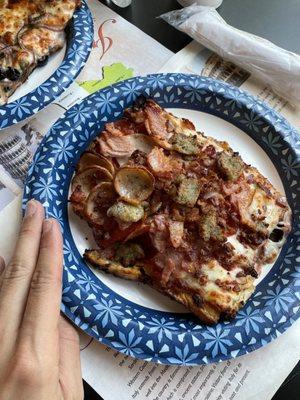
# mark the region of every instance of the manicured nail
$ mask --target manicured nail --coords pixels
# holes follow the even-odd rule
[[[50,219],[46,219],[45,221],[44,219],[43,226],[43,234],[45,234],[51,231],[51,230],[53,226],[53,221]]]
[[[25,215],[26,217],[30,217],[34,215],[36,211],[37,207],[36,201],[35,200],[31,200],[27,203],[26,212],[25,210]]]

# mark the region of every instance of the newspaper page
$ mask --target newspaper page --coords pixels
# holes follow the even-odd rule
[[[253,95],[265,102],[274,109],[281,114],[293,125],[300,131],[300,104],[292,105],[285,99],[275,94],[270,87],[259,81],[254,76],[230,62],[222,58],[208,49],[204,47],[196,41],[192,41],[189,45],[175,55],[162,67],[161,72],[184,72],[197,74],[221,80],[232,85],[248,91]]]
[[[91,54],[86,65],[72,86],[56,101],[33,117],[10,128],[1,130],[0,139],[0,212],[22,191],[28,169],[34,154],[43,137],[56,120],[62,116],[66,110],[90,94],[113,83],[139,75],[145,75],[155,72],[171,57],[173,53],[107,7],[96,0],[88,0],[89,6],[93,16],[95,33],[93,47]],[[143,53],[143,57],[136,56]]]
[[[173,366],[155,364],[129,357],[100,344],[83,335],[81,340],[82,346],[81,356],[84,379],[106,400],[128,400],[132,399],[145,400],[270,400],[276,392],[288,374],[296,364],[300,355],[300,343],[299,339],[300,321],[296,322],[289,330],[275,341],[255,352],[238,358],[220,363],[195,367]]]

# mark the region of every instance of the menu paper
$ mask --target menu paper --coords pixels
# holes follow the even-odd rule
[[[260,400],[270,400],[286,377],[296,364],[300,356],[300,319],[285,333],[275,341],[254,352],[236,359],[225,361],[221,363],[194,367],[178,366],[172,366],[150,363],[146,361],[134,359],[111,349],[95,341],[90,342],[89,338],[85,335],[81,335],[82,347],[81,357],[84,379],[106,400],[128,400],[132,399],[141,400]]]

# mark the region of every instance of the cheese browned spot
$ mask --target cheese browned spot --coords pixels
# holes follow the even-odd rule
[[[82,213],[86,206],[86,199],[75,187],[71,200],[74,212],[86,219],[93,228],[99,249],[85,251],[84,257],[90,264],[119,277],[144,282],[184,305],[205,323],[216,323],[222,318],[232,318],[245,303],[254,291],[256,280],[265,265],[275,260],[291,228],[291,211],[284,197],[254,168],[244,163],[241,157],[231,149],[226,142],[221,142],[196,131],[193,123],[170,114],[152,100],[144,99],[127,111],[121,120],[107,125],[104,134],[95,139],[89,150],[94,154],[106,158],[102,165],[113,166],[115,192],[105,206],[98,203],[89,202],[89,209],[102,218],[96,224]],[[122,142],[131,144],[130,148],[124,147],[123,159],[118,145]],[[82,172],[79,167],[72,184],[80,181]],[[118,182],[124,171],[131,174],[129,180],[126,175],[120,187]],[[140,136],[138,146],[131,146],[137,132]],[[85,153],[79,165],[93,159]],[[147,146],[140,146],[144,139]]]

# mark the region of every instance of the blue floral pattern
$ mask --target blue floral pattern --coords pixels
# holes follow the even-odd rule
[[[82,6],[74,15],[70,25],[70,33],[65,56],[63,61],[59,68],[54,72],[52,76],[37,88],[19,99],[0,107],[0,129],[6,128],[23,120],[33,115],[45,107],[57,98],[68,88],[78,75],[84,66],[92,48],[93,38],[93,22],[91,13],[85,1],[83,1]]]
[[[207,331],[203,333],[203,337],[206,339],[205,350],[210,350],[211,348],[212,357],[215,357],[220,353],[226,356],[228,353],[228,349],[233,344],[231,340],[230,341],[228,337],[229,333],[229,329],[224,329],[219,323],[215,328],[207,327]]]
[[[24,206],[30,198],[35,197],[45,205],[47,214],[59,218],[64,234],[64,258],[63,299],[62,310],[76,325],[101,342],[131,356],[151,361],[169,364],[194,365],[220,361],[245,354],[267,344],[287,329],[300,316],[300,214],[299,167],[300,145],[296,131],[288,122],[266,105],[245,92],[216,80],[183,74],[159,74],[146,77],[138,77],[106,88],[88,98],[68,111],[64,117],[57,122],[46,136],[38,150],[29,172],[24,195]],[[198,110],[215,115],[239,127],[259,144],[270,158],[281,176],[289,202],[293,211],[293,230],[272,271],[258,286],[257,290],[234,320],[221,322],[213,327],[202,325],[189,314],[177,314],[158,311],[137,305],[123,298],[104,284],[83,261],[75,245],[68,222],[67,201],[70,181],[80,154],[103,127],[104,123],[118,118],[126,107],[131,105],[137,94],[153,97],[156,101],[165,107],[177,107]]]

